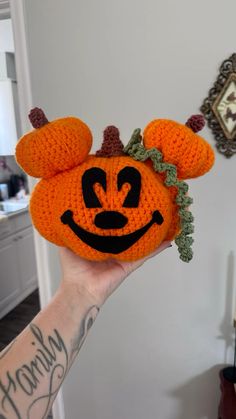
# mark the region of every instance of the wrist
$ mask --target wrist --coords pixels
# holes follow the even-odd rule
[[[63,279],[61,282],[59,287],[57,293],[61,295],[61,296],[70,306],[84,308],[84,310],[86,310],[92,306],[96,305],[99,309],[101,304],[99,304],[98,299],[83,286],[81,284],[77,284],[66,280],[67,279]]]
[[[95,303],[93,298],[86,292],[76,285],[62,281],[54,297],[56,311],[62,318],[64,322],[66,318],[67,326],[67,332],[75,336],[78,331],[78,325],[85,321],[84,319],[86,319],[88,314],[92,313],[93,321],[94,321],[101,307]]]

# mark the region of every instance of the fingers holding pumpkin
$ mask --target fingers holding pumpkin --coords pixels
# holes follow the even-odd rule
[[[84,122],[77,118],[73,117],[68,117],[59,119],[49,122],[41,109],[35,107],[29,114],[30,121],[35,129],[22,137],[17,144],[16,149],[16,159],[19,165],[31,176],[38,178],[50,178],[58,173],[72,168],[83,162],[86,158],[92,146],[92,134],[89,128]]]
[[[163,153],[163,161],[177,165],[178,177],[180,179],[184,179],[198,177],[208,172],[213,165],[214,161],[214,154],[210,145],[202,138],[196,134],[204,125],[202,117],[199,115],[195,115],[190,118],[185,125],[169,120],[162,119],[153,121],[148,124],[144,131],[144,137],[143,139],[145,147],[148,149],[155,147]]]

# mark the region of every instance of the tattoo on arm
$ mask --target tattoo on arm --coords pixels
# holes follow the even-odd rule
[[[71,351],[70,360],[73,360],[74,358],[78,353],[84,342],[86,337],[89,330],[92,326],[96,318],[99,311],[98,307],[94,305],[87,312],[84,318],[81,323],[78,334],[72,341],[71,347]]]
[[[70,364],[78,353],[86,337],[89,330],[93,324],[99,311],[98,307],[94,305],[86,313],[81,323],[77,336],[72,340],[70,358],[65,343],[57,329],[54,329],[50,335],[45,335],[39,327],[32,322],[29,327],[32,339],[31,344],[33,348],[34,352],[30,361],[21,365],[13,370],[7,370],[5,374],[0,376],[0,419],[7,419],[7,415],[13,416],[18,419],[30,419],[35,417],[35,408],[37,404],[37,411],[41,410],[40,417],[45,418],[51,406],[52,399],[54,399],[68,371]],[[20,394],[25,397],[29,396],[29,404],[26,413],[24,412],[22,417],[22,408],[16,400],[20,400]],[[47,379],[48,383],[48,389],[42,394],[36,396],[39,387],[42,381]],[[0,356],[1,360],[12,347],[14,340]]]
[[[18,368],[12,371],[8,370],[2,378],[0,376],[0,419],[6,419],[5,414],[13,414],[18,419],[29,419],[35,417],[34,410],[35,405],[40,403],[41,417],[44,418],[48,411],[53,397],[56,395],[67,372],[68,366],[68,354],[67,349],[63,340],[56,328],[51,335],[45,336],[38,326],[32,323],[29,327],[32,334],[32,339],[31,343],[34,348],[34,354],[32,358],[27,364],[23,364]],[[27,410],[26,415],[22,416],[21,408],[14,399],[15,395],[20,401],[20,393],[25,396],[29,396],[29,406]],[[38,397],[33,398],[42,380],[49,375],[49,379],[48,390],[43,394]]]

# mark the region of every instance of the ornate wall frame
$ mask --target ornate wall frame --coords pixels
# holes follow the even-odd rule
[[[216,146],[219,152],[223,154],[228,158],[236,153],[236,53],[234,53],[221,64],[218,77],[213,86],[210,90],[208,96],[204,101],[200,109],[207,121],[209,127],[212,131],[217,143]]]

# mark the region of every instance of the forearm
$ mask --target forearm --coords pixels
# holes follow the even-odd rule
[[[57,393],[71,365],[83,343],[89,329],[92,325],[100,309],[94,303],[92,297],[79,294],[78,290],[71,286],[62,285],[48,306],[37,315],[33,321],[17,338],[8,348],[0,354],[0,419],[13,419],[17,418],[24,419],[41,419],[46,417],[51,407]]]

